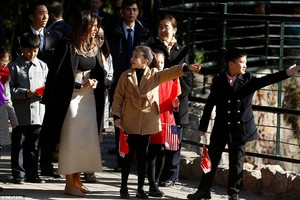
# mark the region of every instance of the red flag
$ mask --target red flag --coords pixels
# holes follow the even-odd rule
[[[40,86],[42,87],[36,88],[35,92],[38,93],[39,96],[43,96],[44,92],[44,90],[45,86]]]
[[[179,80],[179,78],[175,78],[173,82],[172,88],[170,96],[170,100],[172,101],[181,94],[181,88]]]
[[[127,136],[122,128],[120,128],[119,144],[119,152],[120,156],[124,158],[126,154],[130,153],[129,152],[129,149],[127,141],[128,137],[128,134]]]
[[[205,145],[203,145],[202,157],[200,165],[201,168],[205,174],[211,171],[211,163],[208,153],[208,151]]]

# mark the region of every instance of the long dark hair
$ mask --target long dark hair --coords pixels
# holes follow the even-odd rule
[[[103,54],[105,57],[106,58],[110,55],[111,49],[110,51],[110,47],[108,43],[106,38],[108,37],[106,37],[105,28],[101,25],[99,29],[102,28],[104,33],[104,38],[105,36],[104,42],[101,48],[101,50],[103,53]]]
[[[97,15],[90,11],[82,11],[77,17],[74,24],[73,23],[72,30],[70,36],[73,43],[78,54],[82,55],[91,56],[95,56],[98,50],[97,42],[94,38],[90,38],[90,31],[93,27],[93,26],[96,20],[97,22],[97,27],[99,28],[101,24],[101,20]]]

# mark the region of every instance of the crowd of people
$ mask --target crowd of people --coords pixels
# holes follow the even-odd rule
[[[109,116],[113,116],[116,147],[109,151],[116,154],[115,172],[121,172],[120,198],[129,200],[130,196],[127,185],[132,163],[136,157],[138,163],[138,178],[136,198],[146,199],[150,196],[163,198],[164,192],[158,187],[167,187],[175,185],[179,180],[179,169],[181,150],[181,140],[184,129],[189,124],[188,109],[188,96],[192,89],[193,71],[198,73],[202,66],[189,60],[189,51],[178,43],[176,38],[177,28],[176,19],[170,15],[162,16],[157,25],[157,34],[153,34],[145,22],[139,18],[140,10],[139,2],[135,0],[114,0],[114,15],[103,12],[103,0],[89,0],[90,9],[78,12],[71,24],[63,19],[63,5],[58,0],[45,3],[41,1],[32,1],[28,8],[29,22],[24,30],[17,33],[10,53],[3,45],[0,49],[0,145],[11,145],[11,167],[14,184],[21,184],[25,182],[42,183],[46,181],[39,175],[60,178],[64,174],[66,182],[64,190],[65,194],[80,197],[91,191],[82,182],[82,173],[87,182],[98,182],[95,172],[102,172],[101,151],[102,133],[107,126]],[[229,144],[230,170],[228,188],[228,194],[231,200],[239,199],[245,151],[245,143],[259,137],[254,123],[251,102],[253,94],[256,90],[265,86],[288,78],[297,73],[300,67],[293,64],[289,69],[260,78],[256,78],[246,71],[247,55],[244,51],[234,48],[227,51],[225,57],[227,68],[221,73],[215,76],[199,127],[199,136],[205,135],[213,107],[216,106],[216,117],[209,147],[209,153],[212,163],[212,170],[203,176],[196,193],[188,195],[188,199],[211,199],[210,190],[215,173],[225,145]],[[126,134],[129,151],[126,155],[119,154],[120,134]],[[143,191],[146,177],[149,183],[149,192]],[[55,154],[57,154],[58,170],[54,170]],[[9,122],[12,128],[11,139],[9,133]]]

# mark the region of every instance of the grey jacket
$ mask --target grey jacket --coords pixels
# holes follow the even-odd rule
[[[18,56],[17,59],[9,64],[10,72],[10,80],[11,96],[14,108],[18,119],[19,125],[42,125],[43,120],[45,111],[44,105],[40,103],[41,97],[34,94],[31,98],[26,98],[26,91],[30,90],[33,92],[38,88],[45,85],[46,78],[48,73],[48,68],[47,64],[37,58],[37,57],[32,60],[30,66],[26,66],[30,63],[22,56]]]

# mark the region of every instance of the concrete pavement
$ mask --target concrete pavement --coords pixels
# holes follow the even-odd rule
[[[63,193],[65,184],[65,178],[55,179],[47,177],[42,177],[46,179],[46,183],[40,184],[31,183],[19,184],[13,184],[13,180],[11,175],[10,162],[10,151],[5,149],[0,160],[0,187],[4,187],[4,190],[0,192],[0,199],[18,199],[22,200],[41,199],[49,200],[78,199],[119,199],[119,195],[121,174],[117,172],[112,172],[115,165],[115,155],[109,154],[106,151],[114,146],[114,137],[112,133],[103,133],[103,144],[101,144],[101,150],[103,162],[103,172],[95,174],[100,183],[86,183],[84,184],[92,191],[83,198],[70,196]],[[186,196],[196,190],[198,182],[184,180],[180,180],[180,182],[174,186],[160,189],[167,195],[162,198],[155,198],[151,197],[148,199],[186,199]],[[137,186],[137,177],[133,166],[133,174],[130,175],[129,180],[129,192],[132,199],[136,199],[135,194]],[[226,188],[217,187],[213,187],[212,194],[212,200],[218,200],[227,199]],[[260,196],[245,192],[241,193],[241,200],[264,200],[269,198]],[[146,181],[145,191],[148,191],[147,179]]]

